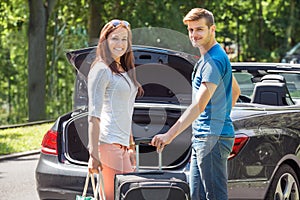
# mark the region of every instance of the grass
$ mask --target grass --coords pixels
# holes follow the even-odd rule
[[[50,129],[53,124],[54,123],[46,123],[44,124],[36,125],[23,127],[13,128],[4,129],[0,130],[0,155],[2,155],[14,153],[27,151],[40,149],[41,148],[41,144],[44,134]]]

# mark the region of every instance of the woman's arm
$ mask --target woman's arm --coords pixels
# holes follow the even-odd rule
[[[135,142],[133,137],[132,130],[130,134],[129,144],[129,148],[128,153],[129,153],[130,159],[132,166],[135,166],[136,165],[136,161],[135,148]]]
[[[130,149],[134,149],[135,147],[135,143],[134,138],[132,132],[131,130],[129,142],[129,147]]]
[[[93,173],[98,173],[98,167],[102,168],[99,155],[98,148],[98,144],[100,132],[100,119],[96,117],[90,116],[88,118],[88,146],[90,157],[88,167],[90,172]]]

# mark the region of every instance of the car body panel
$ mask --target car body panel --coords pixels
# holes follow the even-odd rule
[[[75,165],[66,163],[66,162],[62,163],[58,161],[57,156],[48,155],[41,153],[38,165],[37,164],[36,173],[37,189],[40,199],[74,199],[77,194],[81,194],[87,173],[86,166]],[[89,192],[92,193],[91,189]]]

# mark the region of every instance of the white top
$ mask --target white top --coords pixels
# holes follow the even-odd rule
[[[137,87],[133,83],[127,73],[122,73],[122,76],[113,73],[109,67],[102,62],[97,62],[91,69],[88,76],[88,85],[89,103],[88,108],[89,112],[89,116],[92,116],[100,118],[100,132],[99,141],[102,142],[111,144],[112,143],[117,143],[125,146],[129,146],[129,141],[131,130],[133,107],[135,99],[137,92]]]

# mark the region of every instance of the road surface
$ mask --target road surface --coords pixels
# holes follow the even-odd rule
[[[21,200],[19,199],[26,200],[39,200],[38,195],[36,190],[35,175],[35,169],[38,162],[39,154],[34,155],[26,156],[7,160],[0,160],[0,199]]]

